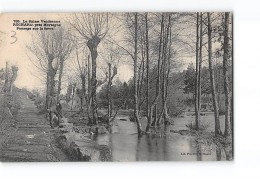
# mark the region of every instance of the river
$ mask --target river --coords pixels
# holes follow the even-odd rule
[[[157,129],[156,131],[156,135],[149,135],[151,136],[143,135],[142,137],[138,137],[135,123],[129,121],[128,117],[124,115],[116,117],[115,123],[112,128],[112,134],[104,135],[99,135],[96,140],[100,144],[107,144],[108,141],[111,147],[112,153],[112,157],[113,161],[209,161],[226,160],[230,158],[229,153],[224,149],[219,149],[213,144],[203,144],[197,142],[194,137],[186,135],[181,135],[178,133],[171,132],[174,130],[185,130],[188,128],[184,125],[194,122],[194,116],[186,112],[185,116],[174,118],[174,125],[171,125],[165,128]],[[207,131],[214,131],[214,117],[213,113],[209,113],[201,117],[201,121],[208,124]],[[224,129],[224,116],[220,116],[221,128],[223,132]],[[142,126],[146,126],[146,120],[141,120]]]

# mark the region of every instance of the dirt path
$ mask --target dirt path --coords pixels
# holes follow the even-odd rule
[[[54,135],[55,131],[48,125],[48,122],[44,116],[38,114],[38,111],[33,102],[24,95],[22,98],[22,102],[23,104],[19,113],[16,118],[16,131],[11,133],[7,138],[4,143],[1,149],[0,154],[0,161],[11,162],[17,161],[24,162],[35,161],[35,162],[58,161],[66,161],[68,160],[64,153],[57,147],[54,141]]]

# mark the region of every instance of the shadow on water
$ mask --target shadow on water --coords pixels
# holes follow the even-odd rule
[[[100,144],[108,143],[111,147],[112,153],[112,160],[115,161],[213,161],[228,160],[232,159],[232,151],[223,148],[217,147],[214,143],[209,145],[201,142],[198,142],[195,137],[185,135],[181,135],[177,133],[170,132],[171,127],[161,128],[152,129],[153,133],[149,135],[143,135],[142,137],[138,137],[135,124],[129,121],[117,120],[115,125],[112,129],[112,134],[102,135],[98,136],[96,140]]]

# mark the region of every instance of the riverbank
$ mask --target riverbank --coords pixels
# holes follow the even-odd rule
[[[232,160],[232,149],[229,155],[225,153],[231,150],[227,150],[231,145],[224,146],[218,143],[221,142],[221,138],[214,138],[213,132],[214,128],[214,120],[213,113],[208,113],[204,115],[202,121],[208,123],[207,129],[205,133],[199,134],[189,132],[186,125],[194,122],[195,117],[190,112],[183,117],[171,118],[170,125],[159,127],[152,127],[149,135],[143,135],[142,137],[138,137],[136,123],[130,121],[129,111],[122,110],[118,112],[110,131],[109,133],[105,126],[99,126],[105,130],[97,135],[89,134],[94,130],[95,126],[89,127],[87,124],[86,116],[77,112],[65,111],[65,115],[69,118],[68,122],[73,123],[74,129],[78,135],[83,135],[84,137],[80,139],[82,144],[92,143],[96,143],[101,146],[105,146],[110,149],[111,152],[108,157],[113,161],[199,161],[207,161],[228,160]],[[147,118],[141,118],[141,125],[144,130],[147,123]],[[221,125],[223,122],[223,116],[221,116]]]
[[[69,158],[72,161],[89,161],[94,162],[107,161],[111,161],[111,149],[109,145],[109,143],[105,144],[99,144],[92,138],[97,136],[99,134],[92,134],[91,132],[87,132],[88,130],[81,130],[77,127],[74,126],[73,123],[64,122],[59,124],[56,134],[56,140],[59,147]],[[98,126],[91,126],[93,127],[89,127],[89,130],[96,130],[94,129]]]
[[[38,109],[35,107],[34,102],[29,99],[27,95],[23,93],[19,93],[19,97],[21,98],[21,106],[19,112],[13,116],[12,120],[7,120],[7,122],[13,127],[8,130],[4,130],[0,137],[5,140],[2,143],[0,157],[0,161],[5,162],[45,162],[50,161],[54,162],[61,161],[68,161],[68,157],[58,148],[54,138],[55,130],[51,129],[46,119],[43,115],[38,114]]]

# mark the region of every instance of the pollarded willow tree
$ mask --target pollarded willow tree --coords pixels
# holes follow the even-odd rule
[[[91,56],[92,62],[91,89],[91,97],[92,103],[91,107],[92,111],[92,118],[89,119],[89,123],[92,124],[97,124],[97,101],[96,97],[97,81],[96,75],[97,65],[97,58],[98,54],[97,50],[98,46],[103,39],[104,39],[107,34],[109,30],[109,17],[108,13],[78,13],[80,14],[75,14],[71,17],[70,22],[71,25],[78,33],[83,39],[87,47],[89,48]]]
[[[65,64],[67,60],[70,56],[70,55],[74,48],[73,47],[73,43],[71,42],[72,40],[72,36],[69,31],[63,28],[58,28],[53,32],[57,35],[54,35],[58,38],[55,38],[59,41],[57,43],[60,45],[58,49],[59,67],[58,85],[57,90],[57,101],[59,104],[60,100],[60,95],[62,82],[62,78]]]
[[[32,41],[27,47],[31,54],[33,54],[33,58],[28,56],[32,63],[40,73],[47,77],[43,80],[46,81],[46,109],[49,109],[52,102],[50,100],[57,96],[57,100],[59,100],[59,94],[61,90],[61,84],[62,74],[65,63],[64,63],[69,56],[72,50],[70,34],[67,30],[61,27],[57,27],[51,31],[37,31],[32,34]],[[59,69],[59,73],[58,88],[56,92],[55,79]]]
[[[108,43],[104,43],[107,45],[104,47],[104,51],[101,52],[100,55],[102,59],[105,63],[104,65],[101,65],[102,71],[105,73],[107,81],[107,92],[106,96],[108,105],[107,115],[108,113],[108,119],[112,117],[113,106],[112,103],[112,95],[111,97],[113,81],[115,77],[117,74],[117,69],[119,64],[119,60],[121,56],[119,52],[120,49],[116,46],[110,42]],[[108,121],[109,123],[109,120]]]
[[[12,93],[13,91],[14,81],[16,80],[18,73],[17,75],[18,71],[18,67],[13,65],[11,68],[12,68],[12,74],[9,84],[9,92]]]
[[[4,73],[2,74],[2,78],[4,78],[4,83],[3,90],[4,92],[12,94],[13,90],[14,82],[16,80],[18,71],[18,67],[14,65],[11,66],[11,71],[9,68],[8,62],[6,62],[6,65],[5,70],[2,69]]]
[[[90,79],[89,61],[90,56],[88,55],[86,58],[85,50],[86,52],[85,48],[79,49],[76,40],[75,44],[76,50],[75,48],[76,56],[77,71],[79,72],[79,76],[81,81],[81,89],[77,89],[77,93],[80,99],[80,112],[83,112],[83,102],[85,98],[85,100],[87,105],[89,104],[88,101],[88,97],[86,94],[86,78]],[[82,56],[80,56],[80,51],[82,51]],[[89,84],[90,85],[89,80],[88,81],[88,86]],[[89,86],[88,90],[91,87]],[[88,105],[87,108],[88,110]]]
[[[55,40],[53,31],[38,31],[33,34],[32,35],[32,40],[31,44],[27,45],[27,49],[34,55],[33,58],[30,58],[31,61],[38,70],[45,76],[47,77],[45,79],[46,83],[46,109],[49,109],[50,96],[53,96],[54,94],[55,77],[58,69],[58,60],[57,62],[58,56],[57,47],[58,45]]]

